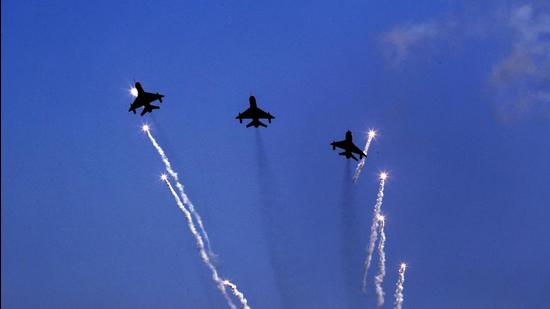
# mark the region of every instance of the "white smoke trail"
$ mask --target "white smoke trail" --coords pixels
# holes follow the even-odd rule
[[[215,255],[211,249],[210,240],[205,228],[204,227],[202,219],[198,212],[196,211],[194,206],[185,193],[183,185],[179,181],[178,175],[173,169],[170,162],[167,157],[165,153],[151,133],[148,125],[144,125],[143,130],[147,135],[149,139],[158,152],[162,159],[165,165],[166,169],[169,174],[174,180],[178,189],[180,196],[183,201],[183,204],[187,206],[197,222],[201,233],[205,241],[207,246],[208,252],[211,258],[215,258]]]
[[[205,244],[201,235],[198,233],[193,221],[191,208],[194,212],[194,208],[188,197],[185,193],[181,184],[178,180],[177,174],[172,168],[170,162],[165,154],[164,150],[160,146],[151,134],[148,126],[144,124],[143,129],[147,134],[151,142],[161,157],[169,174],[174,178],[181,195],[181,200],[180,198],[165,175],[161,177],[174,197],[178,206],[184,214],[188,222],[188,226],[194,237],[201,257],[203,261],[211,271],[213,280],[217,283],[218,288],[226,300],[230,308],[236,309],[234,304],[227,294],[226,290],[226,286],[229,286],[234,296],[238,297],[244,309],[250,309],[248,302],[243,293],[238,290],[236,285],[228,280],[222,280],[219,276],[217,271],[205,249]],[[200,216],[195,212],[195,216],[201,228],[201,223]],[[185,206],[185,205],[189,206],[189,211]],[[206,234],[203,228],[203,234]]]
[[[370,130],[368,134],[368,138],[365,147],[363,151],[365,155],[360,161],[357,166],[353,177],[353,182],[356,183],[363,168],[366,162],[366,160],[368,153],[369,148],[372,141],[376,135],[376,133],[374,130]]]
[[[223,281],[224,285],[228,286],[231,290],[234,296],[236,296],[239,300],[243,306],[243,308],[251,308],[248,306],[248,302],[243,293],[239,291],[236,285],[227,279]]]
[[[384,303],[384,297],[385,293],[384,293],[382,285],[384,278],[386,274],[385,265],[386,260],[385,255],[385,250],[384,250],[386,238],[385,231],[384,232],[385,224],[385,219],[383,215],[379,215],[378,219],[379,223],[379,227],[380,239],[378,246],[379,264],[379,268],[378,273],[375,278],[375,283],[377,298],[377,308],[381,308]]]
[[[367,278],[368,270],[371,264],[373,254],[378,235],[378,217],[380,214],[382,204],[384,195],[384,191],[385,181],[387,177],[387,173],[380,173],[380,180],[379,189],[373,215],[373,219],[371,227],[371,231],[369,245],[367,251],[367,256],[364,262],[363,288],[363,290],[366,294],[367,290]]]
[[[400,309],[402,308],[402,304],[404,300],[403,290],[404,290],[405,273],[407,265],[403,262],[400,266],[399,273],[399,277],[396,286],[395,295],[394,293],[395,298],[394,309]]]
[[[188,226],[195,239],[201,257],[203,261],[210,270],[212,274],[212,278],[217,285],[220,291],[226,300],[230,308],[236,309],[235,305],[228,295],[226,290],[226,286],[230,287],[233,293],[240,301],[243,308],[250,309],[248,302],[242,293],[237,288],[237,286],[228,280],[220,278],[220,277],[216,268],[211,261],[205,249],[205,245],[201,236],[197,231],[190,212],[185,207],[178,195],[165,175],[164,174],[161,178],[165,183],[176,201],[177,205],[184,214],[188,222]]]

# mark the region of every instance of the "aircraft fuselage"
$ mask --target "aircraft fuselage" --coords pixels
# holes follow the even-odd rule
[[[153,93],[145,92],[139,82],[135,82],[135,87],[137,91],[137,95],[133,103],[131,103],[129,110],[135,114],[137,108],[143,107],[141,114],[141,116],[148,112],[152,112],[152,110],[161,108],[158,106],[152,105],[151,103],[158,100],[161,104],[163,99],[164,95],[157,93]]]

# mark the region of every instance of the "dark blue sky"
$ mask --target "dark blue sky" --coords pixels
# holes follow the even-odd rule
[[[139,128],[145,120],[167,152],[206,224],[222,275],[235,280],[254,308],[366,308],[374,306],[374,293],[360,294],[362,269],[380,170],[390,171],[384,203],[387,239],[386,309],[391,307],[399,262],[408,262],[404,308],[548,308],[550,291],[550,138],[550,7],[541,2],[464,1],[393,1],[387,4],[364,1],[193,2],[77,1],[2,1],[2,308],[223,308],[225,304],[198,255],[182,215],[159,178],[164,166]],[[369,127],[379,131],[358,184],[350,183],[355,163],[347,162],[328,145],[350,128],[360,146]],[[126,112],[132,99],[127,90],[135,78],[147,89],[167,95],[160,110],[143,118]],[[247,107],[247,97],[253,94],[261,107],[278,117],[268,129],[247,129],[233,118]]]

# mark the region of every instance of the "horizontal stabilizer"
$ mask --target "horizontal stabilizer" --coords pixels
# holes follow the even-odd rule
[[[141,115],[142,117],[145,113],[152,112],[152,110],[161,108],[159,106],[149,105],[145,105],[141,113]]]
[[[247,128],[253,126],[257,128],[260,126],[264,127],[268,127],[266,125],[257,119],[254,119],[254,120],[250,122],[250,123],[246,125]]]

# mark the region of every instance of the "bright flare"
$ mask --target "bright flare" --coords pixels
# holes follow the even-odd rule
[[[359,162],[356,168],[353,178],[353,182],[356,183],[362,170],[366,162],[366,160],[368,153],[369,148],[372,141],[376,135],[376,133],[373,129],[368,132],[368,138],[363,151],[365,155]]]
[[[167,179],[167,175],[166,174],[162,174],[160,178],[161,178],[162,181],[166,181]]]
[[[368,137],[371,138],[372,138],[376,137],[376,131],[374,130],[370,130],[368,133]]]
[[[364,262],[363,288],[363,290],[366,294],[367,278],[368,270],[371,264],[372,258],[374,251],[376,242],[378,237],[379,219],[381,215],[381,208],[383,200],[384,194],[385,181],[386,177],[380,177],[379,189],[378,191],[376,203],[374,209],[373,217],[371,227],[371,231],[369,243],[367,250],[367,255]]]
[[[139,96],[138,95],[138,90],[134,87],[133,86],[130,90],[130,94],[135,97]]]
[[[395,295],[394,293],[395,298],[394,309],[400,309],[402,308],[402,304],[404,300],[404,295],[403,293],[404,289],[405,273],[407,266],[405,263],[401,263],[399,271],[399,275],[398,280],[396,286]]]
[[[388,176],[389,175],[385,172],[381,172],[379,176],[381,180],[386,180]]]
[[[142,131],[147,132],[149,132],[150,127],[148,126],[150,125],[144,124],[142,127]]]

